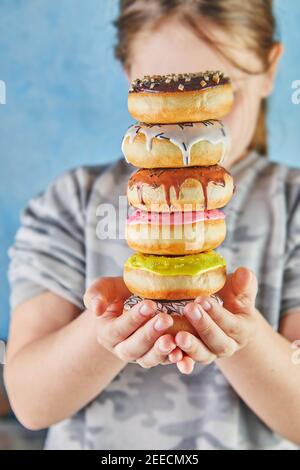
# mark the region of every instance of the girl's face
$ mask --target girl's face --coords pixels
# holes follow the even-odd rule
[[[130,67],[127,72],[130,80],[147,75],[158,74],[198,72],[208,70],[220,70],[232,78],[235,95],[235,103],[231,112],[224,120],[230,132],[232,145],[230,156],[225,164],[228,168],[236,161],[244,156],[252,140],[256,127],[261,101],[271,93],[276,66],[281,50],[273,51],[272,66],[268,72],[262,74],[263,65],[255,53],[237,45],[237,40],[213,25],[209,25],[209,36],[212,40],[211,44],[198,36],[190,29],[175,18],[166,21],[156,30],[144,31],[138,35],[132,46]],[[256,72],[253,75],[242,71],[228,60],[213,46],[214,42],[219,44],[224,52],[243,68]]]

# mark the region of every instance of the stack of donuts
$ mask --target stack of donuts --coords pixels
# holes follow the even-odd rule
[[[122,150],[127,161],[140,169],[130,177],[127,194],[132,211],[126,222],[126,239],[129,246],[137,252],[126,263],[124,269],[124,280],[128,288],[133,294],[125,304],[125,312],[142,298],[157,300],[158,310],[181,316],[186,303],[198,296],[213,295],[223,287],[226,277],[226,261],[214,250],[222,243],[226,235],[225,215],[220,209],[226,205],[232,197],[234,188],[232,176],[221,166],[229,149],[229,140],[226,129],[221,120],[231,109],[233,102],[233,92],[230,80],[223,73],[208,71],[204,73],[174,74],[162,76],[146,76],[133,82],[129,94],[128,102],[129,112],[139,122],[129,128],[123,139]],[[182,320],[178,319],[178,330],[182,325]]]

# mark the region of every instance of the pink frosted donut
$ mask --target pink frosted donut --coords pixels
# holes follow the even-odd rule
[[[181,255],[197,253],[214,249],[224,241],[226,234],[225,214],[219,210],[192,212],[158,213],[137,210],[127,219],[126,226],[126,239],[128,244],[133,250],[147,254],[164,255]]]

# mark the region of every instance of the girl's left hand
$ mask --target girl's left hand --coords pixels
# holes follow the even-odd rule
[[[181,331],[175,337],[176,344],[185,354],[183,359],[176,364],[181,373],[188,374],[192,372],[196,361],[205,364],[209,364],[219,358],[231,356],[247,345],[254,335],[256,330],[256,321],[258,313],[254,306],[257,293],[257,281],[255,275],[249,270],[245,268],[238,268],[234,273],[228,276],[225,286],[217,295],[224,301],[223,307],[216,299],[209,297],[202,297],[187,305],[184,313],[199,335],[199,338],[187,332]],[[172,353],[168,356],[172,361]]]

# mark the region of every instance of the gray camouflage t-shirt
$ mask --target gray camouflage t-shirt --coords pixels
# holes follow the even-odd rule
[[[100,395],[78,414],[50,429],[46,444],[47,449],[278,449],[292,449],[296,447],[269,430],[242,401],[215,364],[204,366],[197,365],[191,376],[180,375],[175,366],[159,366],[149,370],[130,363]],[[126,185],[133,168],[120,159],[115,165],[104,167],[83,167],[67,173],[54,182],[47,191],[30,202],[22,217],[22,224],[10,253],[11,261],[9,276],[12,290],[11,299],[12,309],[25,300],[47,290],[54,292],[83,309],[82,299],[86,288],[99,276],[121,275],[123,264],[131,252],[123,239],[103,239],[106,225],[103,209],[112,204],[116,207],[116,217],[110,213],[110,228],[113,224],[122,231],[123,217],[118,222],[118,212],[124,212],[124,207],[119,210],[119,196],[125,195]],[[227,260],[229,272],[240,266],[247,266],[257,274],[259,285],[257,307],[274,328],[278,329],[280,319],[289,309],[300,306],[300,171],[269,163],[265,157],[252,153],[230,170],[235,177],[236,189],[234,197],[226,208],[228,235],[219,251]]]

